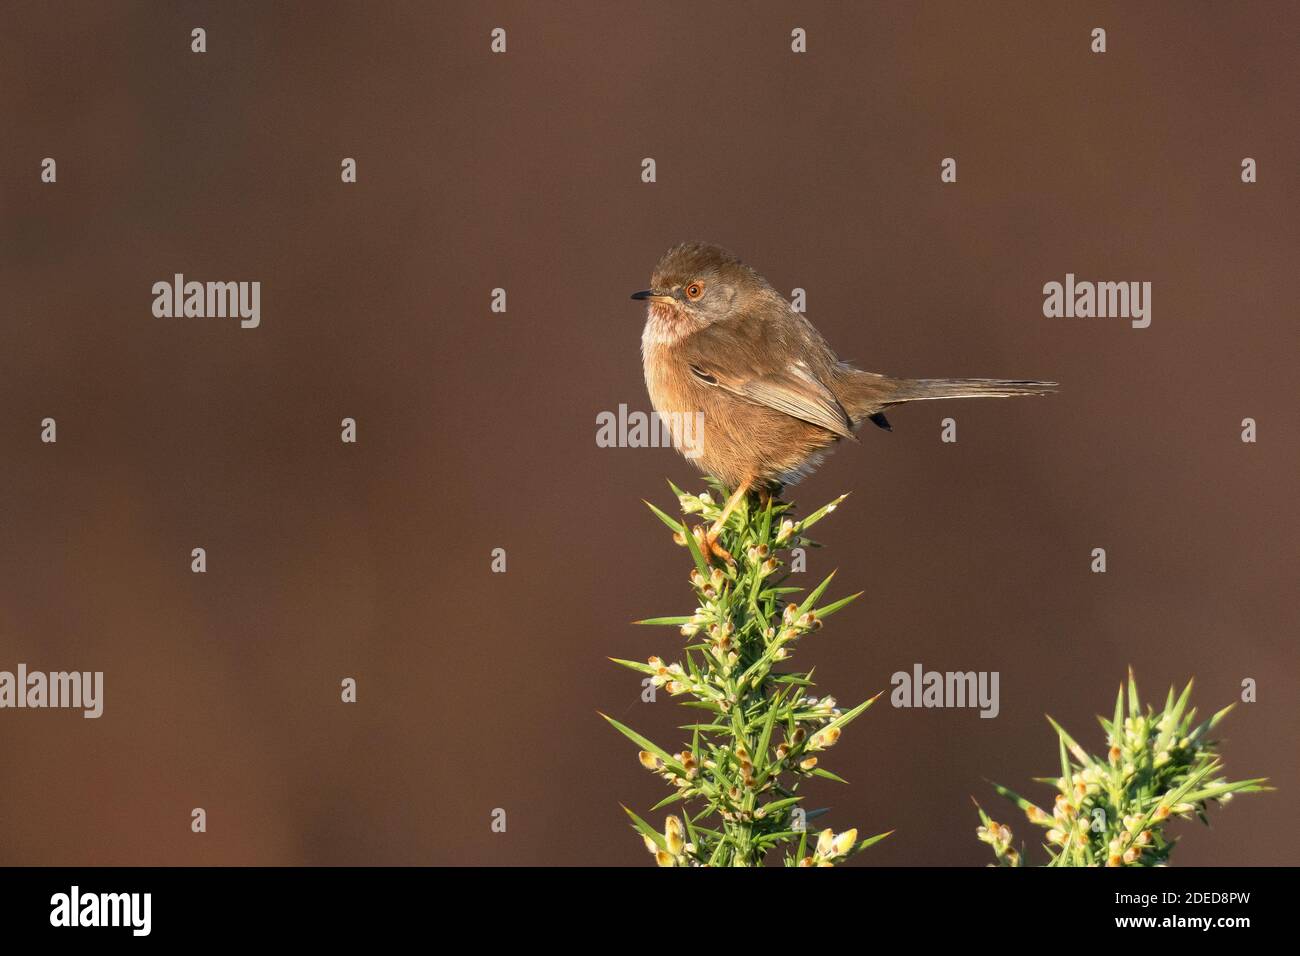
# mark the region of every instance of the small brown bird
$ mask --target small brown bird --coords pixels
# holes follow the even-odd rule
[[[719,520],[707,531],[705,543],[713,553],[727,557],[716,541],[731,512],[750,490],[772,493],[812,472],[829,449],[842,439],[857,440],[853,431],[865,421],[892,431],[884,411],[892,406],[918,400],[1036,395],[1053,392],[1056,382],[985,379],[899,379],[860,370],[839,360],[816,329],[756,272],[731,253],[710,244],[688,241],[669,250],[654,268],[649,289],[631,295],[650,304],[642,344],[645,377],[652,404],[661,417],[676,424],[681,416],[703,414],[703,442],[693,462],[734,490]],[[672,424],[674,443],[683,450],[680,426]]]

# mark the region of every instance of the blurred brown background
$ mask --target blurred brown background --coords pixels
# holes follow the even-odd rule
[[[676,632],[630,626],[635,617],[690,612],[689,563],[638,499],[673,506],[664,478],[702,488],[689,465],[669,450],[596,448],[598,411],[647,408],[638,349],[644,308],[627,300],[669,244],[695,237],[731,246],[781,289],[807,288],[809,314],[845,358],[897,375],[1051,377],[1065,385],[1052,399],[904,408],[792,493],[804,508],[856,492],[819,533],[806,581],[837,566],[839,593],[868,589],[797,657],[846,703],[883,689],[900,668],[1000,670],[1002,715],[873,708],[827,758],[852,784],[815,786],[836,827],[899,831],[862,864],[983,865],[971,794],[1010,820],[985,777],[1040,795],[1030,777],[1054,772],[1049,712],[1092,747],[1128,663],[1151,697],[1194,674],[1203,711],[1235,700],[1243,677],[1258,679],[1260,702],[1238,707],[1225,726],[1228,773],[1271,776],[1282,792],[1242,797],[1204,828],[1184,825],[1178,865],[1298,863],[1296,482],[1297,10],[1293,4],[825,4],[572,3],[168,4],[9,2],[0,34],[0,455],[0,668],[105,670],[105,715],[97,722],[66,711],[0,711],[0,864],[650,864],[617,804],[646,809],[666,792],[595,712],[608,712],[670,745],[689,711],[640,701],[637,678],[604,660],[677,651]],[[198,280],[261,280],[263,323],[153,318],[151,284],[177,272]],[[1083,279],[1152,281],[1153,323],[1042,317],[1042,285],[1070,272]],[[939,443],[941,416],[958,418],[959,444]],[[359,444],[339,443],[341,417],[359,420]],[[359,679],[359,703],[339,703],[342,677]],[[1107,548],[1109,573],[1089,573],[1091,548]],[[939,161],[958,158],[958,183],[940,184]],[[58,419],[58,445],[38,441],[43,417]],[[359,183],[339,182],[341,158],[358,159]],[[1093,26],[1107,28],[1109,53],[1088,51]],[[207,548],[208,574],[189,572],[191,548]],[[488,52],[495,26],[508,29],[508,54]],[[43,157],[57,158],[57,185],[38,181]],[[210,832],[190,834],[190,808],[202,806]],[[1240,183],[1244,156],[1259,161],[1259,183]],[[808,30],[808,54],[789,52],[794,26]],[[1258,444],[1238,440],[1245,416],[1259,421]],[[496,286],[508,289],[508,314],[488,311]],[[208,30],[208,53],[189,52],[194,26]],[[639,182],[645,156],[658,160],[658,183]],[[490,573],[494,547],[508,550],[508,573]],[[495,807],[508,810],[508,833],[489,831]]]

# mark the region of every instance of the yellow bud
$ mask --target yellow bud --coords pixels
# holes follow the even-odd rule
[[[827,828],[819,833],[816,851],[816,855],[824,857],[831,853],[835,837],[833,830]]]
[[[834,838],[832,849],[835,856],[841,856],[846,854],[852,849],[856,842],[857,832],[855,828],[841,833]]]
[[[814,750],[820,750],[833,746],[839,739],[841,732],[838,727],[829,727],[813,734],[809,741],[809,749]]]

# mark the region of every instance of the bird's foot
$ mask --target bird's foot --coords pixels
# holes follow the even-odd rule
[[[702,524],[691,529],[703,557],[710,565],[716,559],[732,565],[736,562],[730,553],[718,543],[721,529],[715,528],[708,528]]]

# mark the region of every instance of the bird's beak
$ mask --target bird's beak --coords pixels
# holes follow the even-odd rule
[[[636,292],[631,295],[631,299],[636,300],[648,300],[664,302],[674,302],[673,296],[651,289]]]

